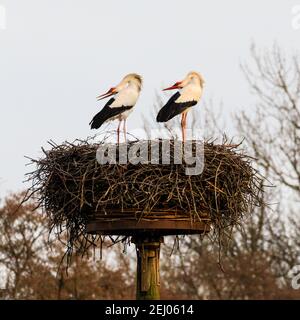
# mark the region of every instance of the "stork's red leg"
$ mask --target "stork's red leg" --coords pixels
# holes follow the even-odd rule
[[[187,113],[185,112],[183,113],[182,114],[181,124],[182,130],[182,137],[184,143],[186,139],[186,133],[185,131],[186,127],[186,123]]]
[[[182,139],[184,143],[185,141],[185,113],[182,113],[181,123],[182,135]]]
[[[127,141],[126,136],[126,119],[124,119],[123,129],[124,135],[124,141],[126,142]]]
[[[186,138],[186,130],[187,116],[187,111],[184,115],[184,130],[185,140]]]

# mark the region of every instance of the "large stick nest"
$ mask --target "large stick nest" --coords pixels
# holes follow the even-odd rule
[[[136,209],[142,212],[165,208],[182,211],[188,218],[201,219],[203,213],[208,214],[212,225],[217,234],[240,223],[241,219],[251,211],[254,205],[260,205],[262,180],[259,174],[252,166],[252,159],[241,152],[237,150],[238,146],[229,144],[225,141],[219,145],[208,141],[204,143],[204,169],[201,174],[192,176],[186,175],[186,164],[174,164],[171,153],[171,163],[167,165],[157,164],[112,164],[100,165],[96,159],[96,151],[99,145],[88,141],[76,141],[72,143],[64,143],[60,145],[51,143],[51,149],[47,151],[43,150],[44,158],[37,160],[32,160],[37,167],[28,177],[32,182],[31,193],[37,197],[39,205],[43,207],[49,218],[51,230],[55,229],[59,233],[67,232],[68,250],[70,254],[74,247],[83,251],[98,238],[86,233],[85,227],[90,215],[100,210],[105,210],[113,207],[122,210],[130,208]],[[130,142],[129,147],[136,142]]]

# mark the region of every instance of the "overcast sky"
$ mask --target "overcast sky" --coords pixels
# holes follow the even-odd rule
[[[136,108],[127,122],[129,131],[142,127],[141,114],[151,116],[156,91],[181,79],[190,70],[200,71],[206,80],[204,99],[214,98],[224,102],[224,112],[228,114],[243,108],[252,108],[247,86],[239,67],[240,63],[249,59],[249,48],[252,40],[261,48],[270,47],[275,40],[289,53],[295,52],[300,46],[300,30],[292,26],[292,8],[300,4],[300,0],[261,1],[255,0],[247,1],[229,0],[209,1],[190,0],[178,1],[172,0],[157,1],[125,0],[113,1],[87,0],[0,0],[0,69],[0,128],[1,132],[0,143],[1,156],[0,179],[0,197],[10,192],[24,189],[24,173],[32,168],[25,167],[26,161],[24,155],[39,157],[41,146],[46,146],[46,141],[52,139],[57,142],[86,137],[92,133],[88,125],[92,117],[104,104],[96,101],[95,97],[117,83],[126,73],[137,72],[144,76],[144,87]],[[6,19],[6,27],[3,22],[4,10]],[[206,116],[200,111],[200,116]]]

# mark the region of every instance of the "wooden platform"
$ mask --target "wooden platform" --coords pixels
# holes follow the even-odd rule
[[[109,210],[105,212],[100,212],[91,216],[86,226],[86,230],[88,233],[105,235],[129,235],[133,236],[137,234],[144,233],[163,236],[168,235],[199,234],[208,233],[210,230],[210,220],[208,216],[204,214],[201,214],[200,219],[194,215],[191,217],[181,212],[168,211],[164,210],[148,212],[143,212],[136,210],[127,210],[129,209],[123,211]]]

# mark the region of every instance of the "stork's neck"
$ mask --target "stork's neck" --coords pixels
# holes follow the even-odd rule
[[[190,82],[180,90],[180,93],[181,97],[179,98],[180,102],[191,101],[199,101],[200,98],[202,93],[202,89],[201,84],[193,81],[191,82]]]
[[[132,81],[128,84],[128,88],[133,90],[137,90],[135,91],[140,92],[141,88],[141,84],[137,81]]]

